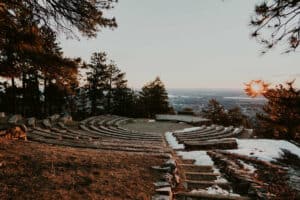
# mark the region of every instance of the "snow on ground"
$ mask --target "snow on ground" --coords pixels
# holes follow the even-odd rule
[[[283,140],[261,139],[237,139],[238,147],[238,149],[234,150],[227,150],[230,152],[245,155],[252,157],[256,157],[259,159],[267,161],[273,161],[277,158],[281,158],[280,157],[283,153],[282,149],[284,149],[296,155],[300,158],[300,148],[293,144],[287,141]]]
[[[243,164],[244,168],[250,172],[250,173],[254,173],[256,170],[256,168],[252,165],[248,164],[241,160],[238,161],[242,164]]]
[[[186,128],[181,130],[173,131],[177,133],[182,133],[194,131],[200,130],[203,128],[201,127],[189,127],[191,128]]]
[[[183,159],[194,159],[195,161],[195,165],[212,165],[214,164],[211,158],[207,155],[206,151],[192,151],[186,152],[182,151],[178,151],[177,154],[183,157]]]
[[[216,194],[227,195],[231,197],[237,197],[241,196],[239,194],[235,194],[231,193],[226,190],[225,190],[220,187],[216,185],[212,185],[214,186],[209,187],[204,190],[204,189],[193,190],[190,192],[194,193],[201,192],[199,193],[204,192],[208,194],[214,194],[214,195]]]
[[[156,122],[156,120],[152,119],[148,120],[149,124],[150,123]]]
[[[184,147],[185,149],[184,144],[179,144],[176,138],[177,137],[174,137],[172,132],[166,132],[165,135],[167,141],[170,146],[174,149],[184,149]]]

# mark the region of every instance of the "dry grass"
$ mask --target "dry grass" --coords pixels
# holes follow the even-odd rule
[[[154,122],[148,122],[148,120],[134,120],[136,121],[127,124],[121,125],[122,127],[127,129],[132,130],[143,132],[149,132],[164,133],[168,131],[172,131],[179,130],[186,128],[192,127],[193,126],[184,123],[166,122],[162,122],[158,121]]]
[[[6,141],[0,141],[0,199],[81,199],[109,199],[113,200],[124,199],[148,199],[154,192],[154,188],[152,183],[159,179],[161,175],[149,168],[154,165],[159,165],[163,162],[162,158],[157,156],[118,152],[77,149],[76,148],[60,147],[31,142],[17,141]]]

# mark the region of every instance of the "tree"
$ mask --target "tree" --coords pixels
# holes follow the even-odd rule
[[[234,107],[227,110],[215,99],[211,99],[208,103],[207,107],[202,110],[203,116],[211,120],[213,122],[211,123],[227,126],[240,126],[249,127],[250,123],[247,117],[241,111],[240,107]]]
[[[94,53],[91,58],[91,62],[88,66],[87,78],[88,84],[88,91],[91,102],[91,111],[92,115],[94,115],[98,114],[102,111],[103,113],[105,101],[104,100],[105,95],[104,92],[107,87],[108,89],[108,84],[109,84],[108,80],[109,76],[108,71],[107,57],[106,53],[102,52],[98,53]]]
[[[117,26],[115,18],[108,18],[104,16],[103,11],[111,9],[116,1],[117,0],[39,0],[3,0],[0,4],[0,12],[11,15],[5,15],[5,18],[1,18],[6,21],[13,21],[16,16],[16,13],[20,11],[28,14],[34,17],[33,19],[41,26],[45,26],[53,30],[58,29],[58,31],[62,31],[68,34],[74,34],[73,28],[80,32],[84,35],[90,37],[96,36],[97,31],[101,28],[109,27],[113,28]]]
[[[295,50],[299,46],[300,38],[300,26],[299,22],[300,10],[300,0],[270,0],[268,1],[264,1],[260,3],[255,6],[255,13],[251,21],[251,25],[256,28],[255,29],[252,34],[253,37],[257,38],[260,43],[264,45],[265,49],[262,53],[265,53],[267,50],[272,48],[276,45],[282,41],[284,41],[288,43],[287,49],[284,51],[287,53]]]
[[[250,122],[247,116],[243,114],[240,107],[236,106],[228,110],[227,115],[228,121],[228,125],[237,126],[242,126],[250,128],[248,127],[252,126],[250,124]]]
[[[172,110],[169,105],[168,99],[168,95],[164,85],[158,76],[155,80],[145,85],[140,93],[140,101],[141,105],[143,108],[143,115],[150,118],[155,116],[155,114],[163,114],[168,113]]]
[[[105,107],[106,112],[111,113],[112,111],[111,104],[112,104],[111,100],[115,101],[117,97],[114,95],[121,95],[122,91],[123,93],[127,87],[127,80],[125,80],[125,73],[121,72],[121,70],[120,70],[112,60],[110,64],[108,64],[107,69],[108,81],[106,98],[107,100],[106,109]],[[117,90],[118,90],[118,93],[112,91]]]
[[[297,133],[300,129],[300,90],[293,87],[293,82],[287,82],[285,87],[281,84],[272,89],[270,89],[265,93],[263,95],[268,101],[263,108],[264,113],[258,113],[256,117],[260,120],[261,127],[268,131],[272,131],[273,135],[276,137],[291,139],[297,139],[298,136]]]
[[[225,109],[216,99],[210,99],[208,103],[207,107],[202,110],[203,114],[203,116],[211,120],[213,124],[227,125],[228,121],[226,114]]]

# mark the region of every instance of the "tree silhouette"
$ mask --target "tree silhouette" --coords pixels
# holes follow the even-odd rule
[[[268,101],[263,108],[264,113],[256,114],[263,128],[268,131],[272,131],[274,136],[283,138],[292,139],[299,139],[297,133],[300,127],[300,91],[293,87],[293,82],[288,82],[285,87],[281,84],[272,89],[270,89],[263,95]]]
[[[211,123],[227,126],[240,126],[249,127],[250,125],[248,118],[242,113],[240,108],[236,106],[227,110],[215,99],[211,99],[208,103],[207,107],[202,110],[203,116],[211,120],[213,122]]]
[[[227,117],[225,112],[225,108],[215,99],[210,99],[208,103],[207,107],[202,110],[203,116],[213,121],[211,122],[213,123],[223,125],[227,125],[228,122]]]
[[[151,118],[155,116],[155,114],[161,114],[168,113],[172,110],[169,105],[168,99],[168,95],[164,85],[158,76],[155,80],[145,85],[140,93],[140,102],[144,112],[143,112],[145,117],[147,117]]]
[[[88,66],[87,78],[88,84],[88,92],[90,97],[91,103],[91,111],[92,115],[94,115],[99,114],[99,113],[104,111],[104,92],[107,87],[108,89],[108,83],[109,85],[108,78],[109,78],[108,71],[107,57],[106,53],[102,52],[98,53],[94,53],[91,58],[91,62]]]
[[[276,45],[283,41],[287,42],[288,46],[284,52],[287,53],[295,50],[299,46],[300,36],[300,26],[299,22],[300,10],[300,1],[296,0],[271,0],[269,1],[264,1],[260,3],[255,6],[255,13],[251,20],[251,24],[255,29],[252,34],[252,36],[258,39],[258,40],[264,47],[263,53],[272,48]]]
[[[105,17],[103,12],[112,8],[116,0],[3,0],[0,5],[0,12],[4,13],[8,13],[4,19],[6,21],[10,20],[11,21],[15,20],[16,16],[19,11],[26,13],[32,16],[39,26],[44,26],[49,28],[53,30],[58,29],[58,31],[62,31],[68,34],[74,34],[73,28],[80,32],[84,35],[89,37],[96,36],[97,31],[98,31],[102,28],[108,27],[113,28],[117,26],[115,18],[109,18]]]

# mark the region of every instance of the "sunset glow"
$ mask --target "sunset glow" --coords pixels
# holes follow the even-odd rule
[[[253,80],[249,83],[245,84],[245,89],[244,89],[247,95],[254,98],[255,97],[256,97],[265,93],[268,89],[269,84],[264,82],[265,81],[259,80]]]

